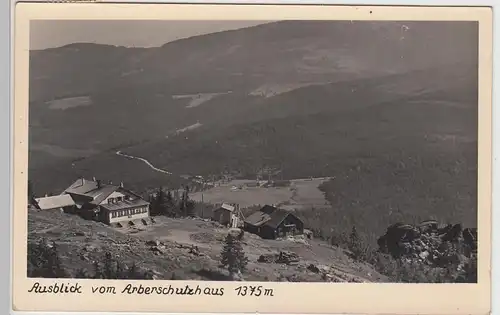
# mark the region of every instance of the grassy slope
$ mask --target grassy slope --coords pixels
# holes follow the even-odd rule
[[[48,211],[44,212],[30,211],[28,217],[28,241],[36,241],[42,238],[57,243],[64,266],[73,275],[80,267],[92,271],[92,261],[102,259],[103,253],[108,251],[122,263],[129,266],[134,262],[141,268],[153,270],[158,279],[170,279],[175,272],[176,279],[207,280],[219,280],[221,272],[218,268],[219,256],[227,230],[218,229],[208,222],[185,219],[172,220],[157,217],[155,227],[157,232],[141,232],[131,235],[118,232],[103,224],[84,220],[74,215]],[[247,235],[244,240],[244,249],[250,261],[245,279],[253,281],[277,281],[281,274],[285,278],[294,276],[302,281],[322,281],[320,275],[304,270],[308,263],[321,263],[334,266],[337,275],[344,281],[355,278],[361,278],[370,281],[386,281],[385,277],[379,274],[366,264],[352,262],[342,250],[314,241],[309,246],[296,243],[273,241],[263,241],[258,237]],[[284,249],[293,250],[304,259],[299,266],[290,266],[285,269],[280,264],[263,264],[256,261],[260,254],[279,251]],[[149,240],[161,238],[165,246],[163,254],[155,256],[145,243]],[[196,244],[204,256],[196,256],[189,253],[189,246]],[[184,244],[188,248],[179,248],[177,244]]]

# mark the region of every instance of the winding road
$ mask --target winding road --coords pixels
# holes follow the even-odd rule
[[[155,171],[163,173],[170,175],[172,175],[172,173],[162,169],[160,169],[151,164],[149,161],[143,158],[133,156],[125,154],[120,151],[117,151],[116,153],[117,155],[131,159],[134,159],[139,160],[146,164],[147,165],[152,169]]]

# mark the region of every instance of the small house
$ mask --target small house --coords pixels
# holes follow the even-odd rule
[[[212,219],[220,223],[220,224],[232,227],[239,227],[239,205],[235,204],[230,204],[224,203],[219,206],[213,211]]]
[[[54,196],[48,196],[40,198],[35,198],[33,204],[34,207],[39,210],[59,210],[63,212],[70,212],[74,209],[76,205],[73,199],[68,195],[58,195]]]
[[[249,232],[260,236],[266,239],[274,239],[291,235],[302,235],[304,231],[304,224],[298,217],[291,212],[268,205],[257,211],[245,219],[244,224],[244,229]]]

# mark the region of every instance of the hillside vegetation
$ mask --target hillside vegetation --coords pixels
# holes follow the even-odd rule
[[[130,48],[81,43],[30,53],[30,140],[29,173],[36,194],[59,193],[79,176],[123,183],[129,188],[145,195],[161,186],[175,189],[189,182],[184,175],[218,175],[229,172],[250,180],[264,167],[278,168],[282,179],[325,177],[333,178],[320,187],[329,203],[318,208],[296,211],[325,243],[350,233],[355,226],[363,248],[376,249],[377,238],[392,224],[402,222],[411,224],[432,218],[444,224],[460,223],[469,228],[477,227],[477,155],[478,85],[477,24],[466,22],[366,22],[286,21],[183,39],[153,48]],[[117,156],[116,151],[145,160]],[[172,176],[153,169],[167,170]]]
[[[101,223],[84,220],[74,215],[48,211],[41,212],[29,211],[28,259],[28,272],[31,276],[48,277],[44,269],[48,265],[62,270],[56,277],[92,277],[108,263],[115,269],[117,260],[124,273],[121,278],[159,279],[166,280],[206,280],[219,281],[230,280],[225,269],[220,267],[221,255],[228,229],[200,220],[155,217],[155,223],[145,228],[124,228],[116,230]],[[250,281],[302,281],[323,282],[329,280],[322,277],[319,271],[314,272],[306,268],[311,264],[323,267],[330,275],[329,281],[342,282],[377,282],[389,280],[366,263],[353,261],[343,250],[318,240],[308,242],[280,241],[266,241],[246,232],[242,241],[243,249],[249,260],[243,279]],[[296,252],[301,261],[297,264],[267,263],[258,261],[260,256],[281,252]],[[46,262],[40,261],[40,253],[50,257],[52,244],[55,244],[58,257],[57,262],[52,258]],[[126,271],[133,266],[136,271],[132,276]]]

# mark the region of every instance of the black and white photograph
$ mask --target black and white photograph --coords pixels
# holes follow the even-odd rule
[[[478,21],[329,20],[114,20],[34,20],[30,21],[29,78],[29,138],[27,212],[27,277],[39,278],[364,283],[477,283],[478,213]],[[262,293],[271,296],[276,293],[270,288]]]

